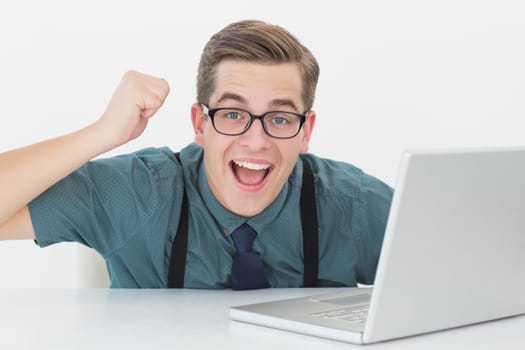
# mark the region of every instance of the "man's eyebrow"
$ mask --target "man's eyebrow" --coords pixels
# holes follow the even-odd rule
[[[241,96],[237,94],[228,92],[225,92],[218,100],[217,102],[218,104],[226,100],[232,100],[238,102],[239,102],[242,104],[246,104],[246,99]]]
[[[275,99],[271,101],[270,100],[269,107],[270,109],[280,107],[290,107],[295,110],[298,111],[300,111],[299,110],[296,104],[290,99]]]

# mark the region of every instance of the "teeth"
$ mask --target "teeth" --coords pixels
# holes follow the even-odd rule
[[[268,164],[260,164],[252,163],[244,161],[233,161],[236,165],[242,167],[252,170],[265,170],[269,168],[271,166]]]

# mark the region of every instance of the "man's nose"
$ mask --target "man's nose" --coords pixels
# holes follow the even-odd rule
[[[252,122],[249,128],[245,133],[241,135],[241,144],[246,145],[250,147],[255,149],[264,148],[268,146],[271,137],[266,133],[263,127],[263,123],[261,119],[257,119]]]

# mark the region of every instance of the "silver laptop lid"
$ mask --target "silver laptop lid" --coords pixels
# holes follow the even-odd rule
[[[403,156],[375,281],[368,319],[363,337],[364,342],[372,342],[442,329],[525,313],[525,149],[508,149],[406,152]]]

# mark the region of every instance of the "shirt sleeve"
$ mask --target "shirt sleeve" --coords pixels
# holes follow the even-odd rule
[[[170,181],[163,181],[173,170],[172,157],[167,153],[151,149],[138,153],[93,161],[89,162],[51,187],[29,204],[30,213],[36,236],[36,243],[42,247],[61,242],[78,242],[95,249],[104,256],[125,245],[127,241],[137,233],[139,228],[146,225],[165,198],[162,198],[171,191],[162,186]]]

